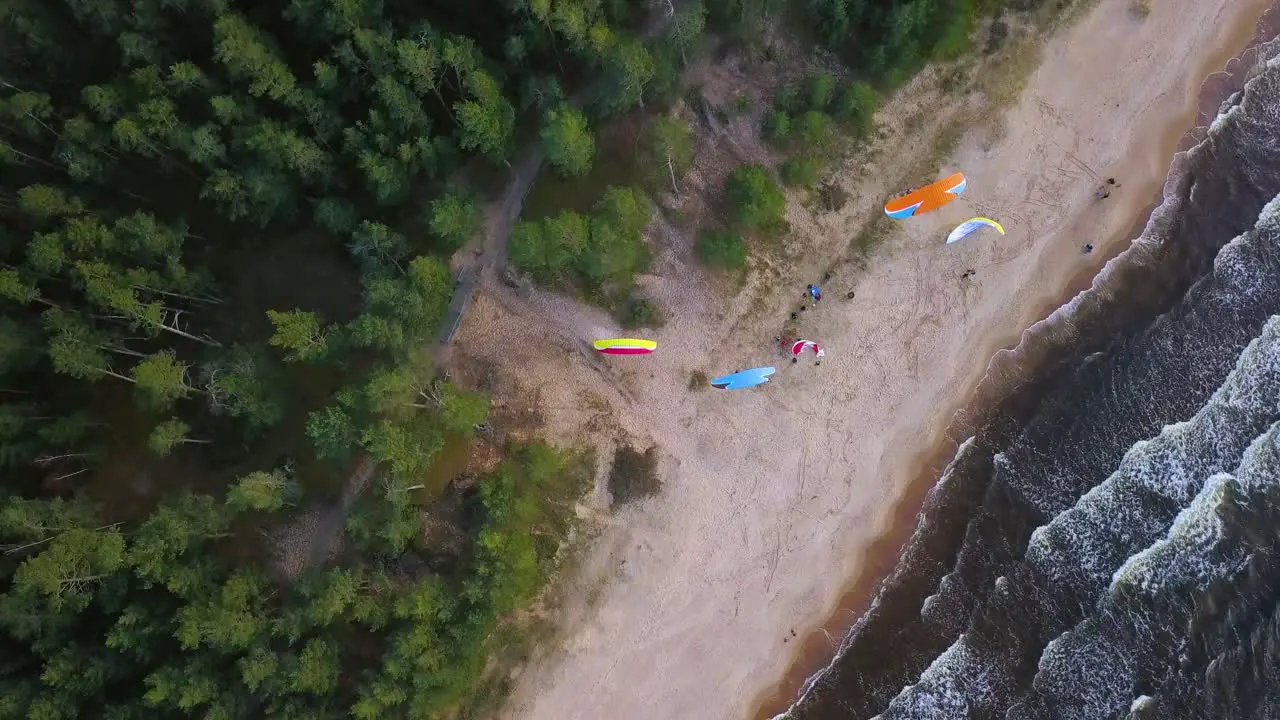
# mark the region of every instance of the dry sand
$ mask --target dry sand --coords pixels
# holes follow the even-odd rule
[[[807,260],[787,286],[762,297],[763,272],[727,302],[690,259],[689,238],[663,254],[641,285],[667,309],[670,322],[656,334],[660,350],[650,357],[601,360],[585,349],[585,341],[620,333],[605,314],[545,294],[484,287],[458,338],[460,356],[492,359],[520,389],[537,393],[553,439],[604,442],[627,439],[659,446],[663,493],[606,515],[563,612],[563,642],[524,671],[504,717],[543,720],[743,718],[786,670],[801,637],[831,613],[870,545],[890,529],[894,509],[914,477],[917,459],[933,447],[997,349],[1012,342],[1073,279],[1111,253],[1163,183],[1173,139],[1189,126],[1199,84],[1247,41],[1264,0],[1158,0],[1146,20],[1131,15],[1128,0],[1103,0],[1084,19],[1046,44],[1043,63],[1005,119],[1006,133],[992,145],[979,130],[965,137],[946,166],[965,169],[970,190],[947,208],[908,222],[859,276],[839,274],[825,285],[823,305],[801,316],[802,332],[828,349],[820,368],[807,358],[794,366],[776,354],[771,340],[808,282],[817,280],[891,188],[876,185],[879,168],[857,168],[846,184],[856,198],[843,212],[818,217],[792,202],[793,245]],[[691,370],[719,373],[770,363],[780,368],[772,383],[749,391],[688,390]],[[978,213],[1003,221],[1008,236],[978,235],[949,248],[940,241],[954,223]],[[1110,175],[1122,184],[1110,199],[1097,203],[1093,191]],[[1080,252],[1085,240],[1100,246],[1091,257]],[[842,298],[855,285],[856,300]]]

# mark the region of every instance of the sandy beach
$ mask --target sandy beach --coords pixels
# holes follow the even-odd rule
[[[799,260],[784,272],[755,272],[742,288],[711,281],[692,258],[692,237],[680,237],[657,257],[641,288],[663,305],[669,321],[654,336],[661,346],[652,357],[600,359],[584,343],[621,333],[606,314],[554,296],[482,287],[457,339],[457,355],[497,365],[505,396],[524,398],[542,413],[550,437],[561,444],[596,443],[605,471],[614,442],[657,445],[664,488],[658,496],[607,512],[604,487],[584,509],[601,529],[561,594],[562,639],[523,670],[504,717],[537,720],[715,719],[749,717],[772,692],[788,696],[830,643],[818,628],[847,626],[852,614],[834,615],[849,588],[887,569],[867,556],[879,538],[903,536],[897,511],[939,446],[992,356],[1129,240],[1130,229],[1160,191],[1176,141],[1193,123],[1201,83],[1247,43],[1268,0],[1158,0],[1146,19],[1132,14],[1129,0],[1101,0],[1085,17],[1044,44],[1042,64],[1004,116],[999,136],[980,126],[965,135],[942,169],[964,169],[970,188],[957,202],[904,224],[860,271],[836,261],[894,186],[907,151],[883,153],[840,174],[852,200],[839,212],[818,214],[792,199],[787,253]],[[776,353],[773,338],[809,283],[835,264],[822,304],[800,317],[801,332],[827,349],[820,367],[807,358],[794,365]],[[777,364],[773,382],[749,391],[689,390],[690,375]],[[1007,236],[975,236],[951,247],[940,242],[953,225],[976,214],[1001,220]],[[1093,193],[1110,176],[1120,185],[1101,202]],[[881,122],[906,108],[890,103]]]

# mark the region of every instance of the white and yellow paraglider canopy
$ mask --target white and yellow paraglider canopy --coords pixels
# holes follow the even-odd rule
[[[983,227],[991,227],[998,231],[1001,235],[1005,235],[1005,231],[999,223],[986,217],[976,217],[963,222],[950,232],[946,240],[946,244],[951,244],[964,238]]]

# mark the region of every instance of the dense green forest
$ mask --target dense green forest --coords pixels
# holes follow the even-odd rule
[[[503,614],[528,603],[546,580],[591,470],[585,456],[530,443],[509,445],[504,463],[461,491],[452,521],[461,540],[440,548],[425,537],[421,507],[449,490],[430,471],[442,451],[486,429],[489,398],[458,388],[432,366],[432,348],[455,287],[448,257],[482,231],[484,209],[518,148],[537,143],[555,174],[581,175],[597,160],[597,127],[620,112],[653,110],[679,89],[679,71],[717,35],[734,38],[785,16],[814,29],[873,84],[910,70],[970,28],[980,7],[967,0],[815,0],[788,5],[772,0],[485,0],[431,3],[377,0],[0,0],[0,468],[0,718],[269,717],[434,717],[469,700]],[[624,302],[639,323],[659,313],[627,292],[650,255],[642,234],[654,210],[640,182],[607,190],[587,214],[567,210],[516,227],[511,260],[546,284]],[[281,577],[269,562],[276,532],[302,507],[337,504],[344,486],[372,462],[379,472],[345,514],[345,551],[331,562],[309,562],[298,577]],[[691,163],[689,125],[661,114],[645,137],[647,183],[675,183]],[[738,174],[743,224],[776,222],[783,197],[763,168]],[[875,99],[865,83],[849,96],[849,122],[866,122]],[[712,249],[722,264],[741,264],[741,247]],[[813,170],[796,166],[788,177],[804,183]],[[823,97],[822,108],[845,108],[841,97]],[[800,102],[779,112],[817,112]]]
[[[462,701],[482,672],[498,616],[532,598],[549,570],[586,472],[580,460],[539,445],[508,447],[508,461],[468,490],[455,520],[465,541],[443,557],[424,544],[420,505],[444,490],[425,478],[444,444],[463,442],[487,419],[488,401],[437,376],[429,351],[454,289],[447,256],[480,231],[486,184],[526,138],[541,136],[557,166],[569,170],[591,160],[586,118],[567,98],[588,86],[593,118],[640,104],[653,71],[651,47],[638,34],[644,8],[621,2],[440,3],[298,0],[292,2],[7,0],[0,4],[0,294],[0,453],[7,497],[0,509],[0,718],[136,717],[148,712],[209,717],[429,717]],[[304,503],[332,501],[362,461],[379,463],[378,482],[349,508],[346,551],[336,564],[309,567],[291,583],[271,575],[267,534]]]

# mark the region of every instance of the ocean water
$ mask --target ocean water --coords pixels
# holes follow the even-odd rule
[[[1130,249],[1107,265],[1088,290],[1025,333],[1018,347],[994,357],[980,393],[986,409],[931,491],[900,561],[827,669],[812,678],[787,716],[798,719],[1051,720],[1280,718],[1280,49],[1278,13],[1260,23],[1259,42],[1232,66],[1235,73],[1212,78],[1202,97],[1202,125],[1172,164],[1162,202]]]

